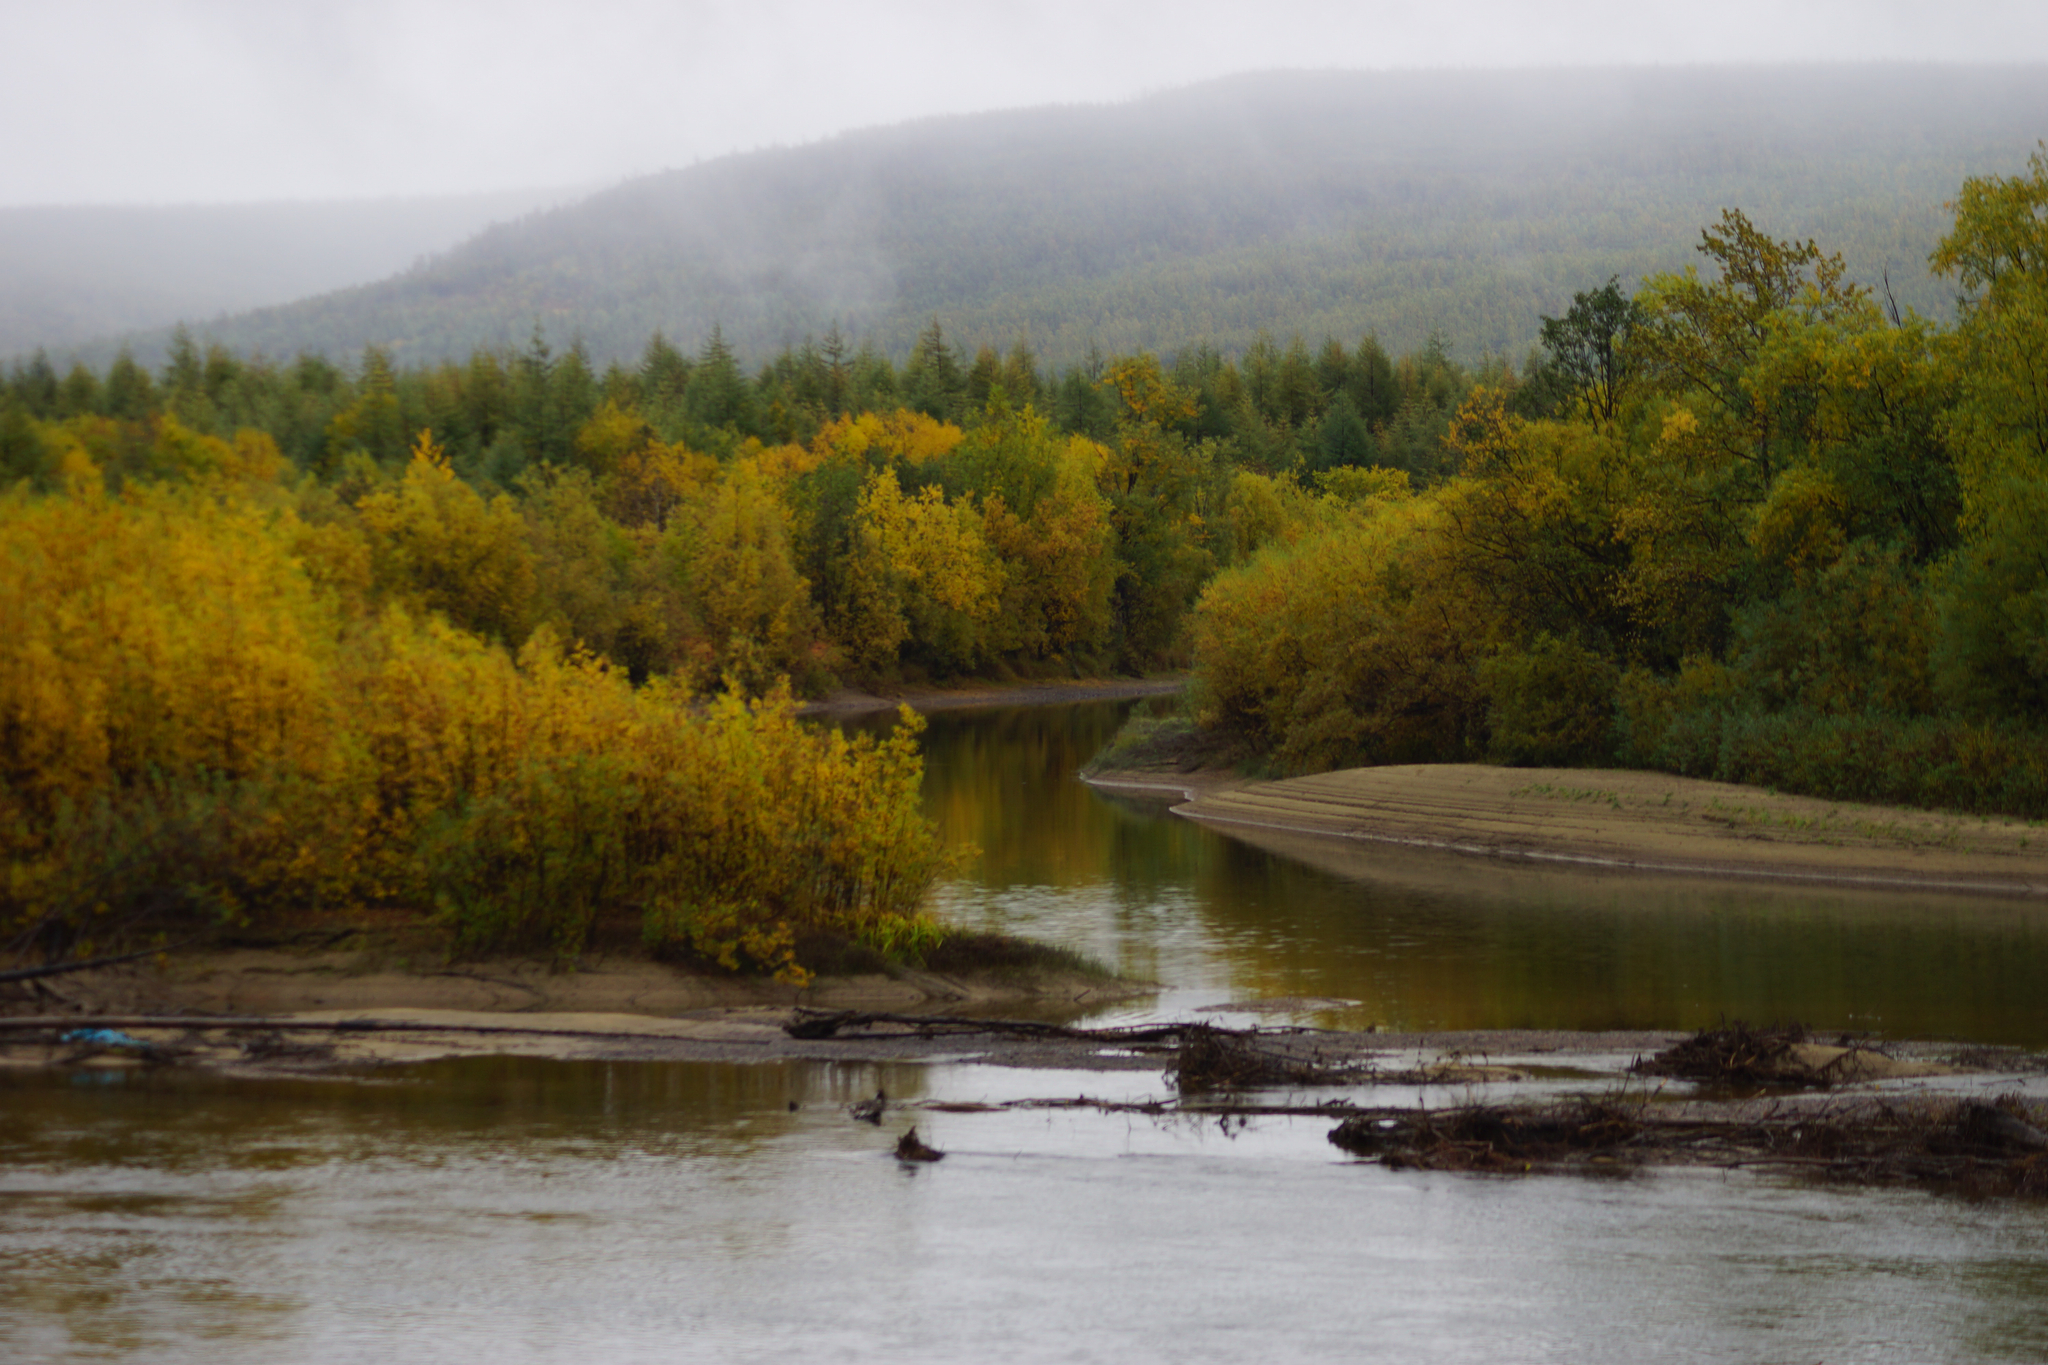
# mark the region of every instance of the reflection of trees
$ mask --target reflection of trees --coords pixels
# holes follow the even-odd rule
[[[1076,777],[1081,766],[1112,737],[1132,702],[1102,702],[933,714],[926,738],[926,808],[949,845],[973,844],[981,857],[966,873],[990,888],[1023,885],[1075,886],[1101,880],[1108,874],[1115,834],[1096,808],[1096,796]]]
[[[1362,1013],[1390,1024],[1432,1028],[1686,1028],[1721,1017],[1802,1021],[1821,1028],[1880,1028],[1891,1036],[1954,1036],[2035,1044],[2045,1037],[2037,1004],[2048,970],[2048,915],[2036,908],[1965,899],[1935,903],[1844,891],[1553,872],[1321,841],[1320,868],[1240,839],[1214,835],[1238,851],[1201,862],[1196,901],[1212,932],[1227,943],[1245,994],[1327,996],[1362,1000]],[[1315,855],[1314,846],[1289,841],[1290,853]]]

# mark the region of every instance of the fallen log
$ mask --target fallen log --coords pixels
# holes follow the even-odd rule
[[[887,1012],[815,1009],[799,1006],[781,1027],[788,1036],[803,1040],[839,1038],[844,1030],[886,1025],[911,1029],[916,1036],[984,1033],[1078,1041],[1117,1043],[1178,1041],[1191,1030],[1209,1027],[1201,1024],[1171,1024],[1098,1029],[1082,1029],[1033,1021],[897,1014]]]

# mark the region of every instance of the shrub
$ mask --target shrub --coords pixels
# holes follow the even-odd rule
[[[1479,679],[1488,699],[1488,758],[1494,762],[1517,766],[1564,766],[1599,762],[1611,754],[1615,696],[1619,671],[1609,658],[1574,641],[1539,633],[1527,647],[1504,650],[1479,666]]]

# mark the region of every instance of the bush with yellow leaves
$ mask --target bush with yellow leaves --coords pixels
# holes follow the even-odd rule
[[[452,485],[424,440],[405,483],[365,509],[365,533],[390,593],[366,597],[359,574],[336,572],[349,531],[305,523],[271,482],[276,468],[253,443],[201,448],[172,432],[184,478],[110,493],[82,450],[65,456],[66,494],[0,493],[0,693],[0,927],[17,951],[69,956],[145,934],[190,932],[228,920],[287,927],[335,909],[371,904],[411,909],[446,928],[457,951],[545,948],[568,960],[604,935],[718,963],[802,978],[792,950],[798,934],[819,930],[889,951],[931,943],[940,931],[919,907],[945,856],[917,801],[921,769],[914,717],[881,742],[799,725],[786,686],[751,704],[731,695],[706,704],[666,680],[635,689],[622,672],[541,627],[515,655],[426,608],[452,588],[441,551],[461,541],[492,550],[499,514]]]

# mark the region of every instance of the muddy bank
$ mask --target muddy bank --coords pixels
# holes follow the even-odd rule
[[[1178,799],[1173,811],[1256,843],[1341,842],[1360,848],[1450,853],[1560,868],[1826,884],[1880,890],[1950,891],[2033,898],[2048,896],[2048,828],[2038,823],[1838,802],[1648,772],[1577,769],[1514,769],[1477,765],[1425,765],[1348,770],[1280,781],[1249,781],[1226,774],[1140,770],[1096,773],[1088,780],[1106,790]]]
[[[410,960],[386,948],[326,951],[276,947],[181,952],[158,961],[73,973],[45,982],[7,988],[0,1014],[31,1012],[235,1015],[266,1015],[321,1011],[375,1013],[391,1009],[672,1016],[707,1010],[805,1005],[835,1008],[900,1009],[922,1006],[970,1008],[1038,1002],[1078,1008],[1148,994],[1151,986],[1082,972],[1038,969],[947,973],[892,967],[886,972],[847,976],[821,975],[801,989],[761,978],[694,972],[641,957],[594,957],[566,972],[543,960],[515,959],[441,965],[430,951]]]
[[[1162,696],[1177,693],[1186,685],[1185,677],[1146,679],[1100,679],[1065,682],[970,683],[946,688],[908,686],[867,690],[846,687],[800,708],[800,714],[848,714],[889,710],[906,703],[918,712],[983,707],[1021,706]]]

